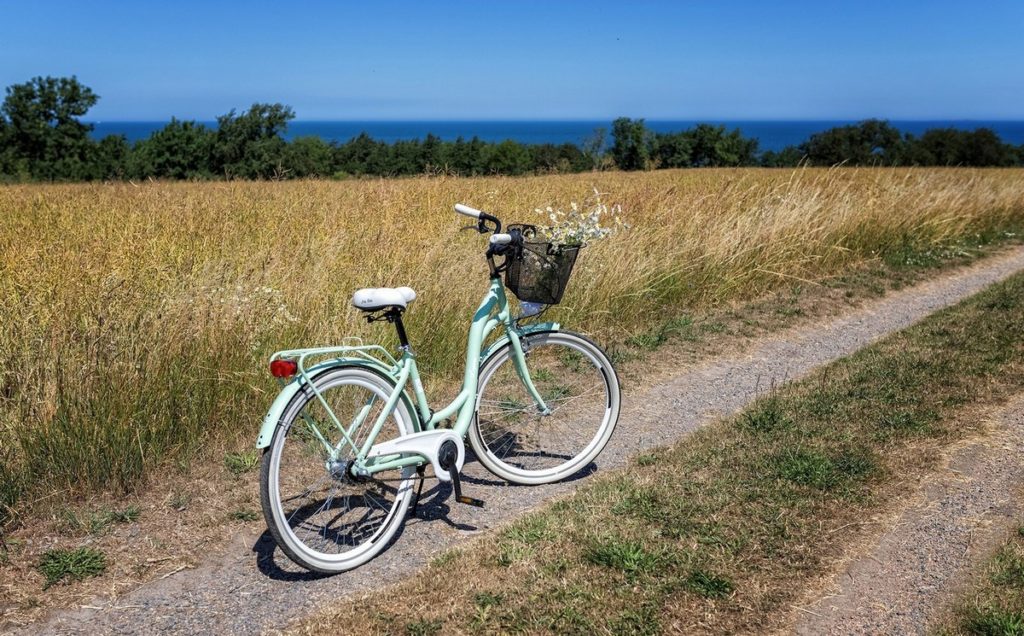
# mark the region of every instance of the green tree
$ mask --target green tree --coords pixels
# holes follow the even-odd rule
[[[727,132],[725,126],[715,126],[707,124],[699,124],[687,133],[692,140],[690,164],[696,167],[729,167],[751,165],[755,163],[758,143],[756,139],[750,139],[743,137],[741,132],[738,128]]]
[[[89,178],[88,163],[92,143],[89,137],[92,127],[79,121],[98,100],[98,96],[72,76],[72,78],[36,77],[28,82],[11,86],[6,89],[6,97],[0,109],[0,119],[4,120],[4,145],[7,149],[7,163],[37,179],[52,180]]]
[[[306,136],[297,138],[287,145],[284,155],[284,164],[288,171],[288,175],[296,178],[319,177],[326,177],[334,174],[333,157],[333,151],[331,145],[323,141],[320,137],[312,136]]]
[[[546,143],[530,145],[529,150],[531,157],[531,167],[533,171],[541,173],[551,173],[558,172],[563,165],[560,150],[555,144]]]
[[[4,117],[0,115],[0,178],[7,177],[15,177],[17,172],[15,165],[15,156],[13,150],[13,145],[9,137],[10,133],[10,127]]]
[[[475,136],[468,143],[460,136],[455,141],[445,147],[445,164],[447,169],[459,175],[466,176],[481,175],[484,171],[483,163],[485,159],[484,154],[485,143]]]
[[[136,178],[201,179],[213,177],[212,156],[216,133],[205,126],[192,121],[182,121],[172,118],[171,122],[161,129],[155,132],[147,139],[136,143],[128,161],[127,173]]]
[[[677,168],[690,167],[692,163],[692,155],[694,143],[693,134],[685,132],[659,134],[655,136],[653,147],[653,157],[655,164],[658,168]]]
[[[363,132],[358,136],[337,147],[335,151],[334,163],[336,171],[352,175],[385,175],[389,158],[388,145],[371,138],[367,133]]]
[[[604,169],[604,164],[606,149],[607,129],[603,127],[596,127],[588,137],[584,139],[581,151],[586,160],[587,167],[582,169],[599,170]]]
[[[760,165],[766,167],[794,167],[799,165],[804,158],[803,154],[798,147],[790,145],[777,152],[769,150],[761,154]]]
[[[283,176],[285,140],[280,136],[286,131],[288,122],[294,119],[294,112],[290,107],[280,104],[257,104],[252,105],[247,112],[237,115],[234,110],[217,118],[218,125],[213,152],[213,166],[216,172],[228,178],[267,178]]]
[[[870,119],[855,125],[836,127],[813,135],[799,147],[811,164],[828,166],[844,163],[855,165],[893,165],[901,162],[906,151],[904,139],[898,130],[885,121]]]
[[[558,170],[561,172],[580,172],[593,169],[591,158],[585,154],[583,150],[575,144],[569,143],[564,143],[558,146]]]
[[[523,145],[509,139],[496,144],[489,145],[488,150],[485,154],[485,172],[491,174],[514,175],[520,175],[531,171],[533,167],[530,151]]]
[[[960,164],[970,166],[1010,166],[1016,164],[1015,149],[1009,144],[1004,143],[998,135],[990,128],[979,128],[973,131],[965,132],[963,145],[961,149]]]
[[[123,179],[127,176],[128,160],[132,150],[124,135],[107,135],[97,143],[93,145],[88,163],[88,179],[115,180]]]
[[[651,139],[643,119],[634,120],[624,117],[613,120],[612,131],[614,141],[611,149],[611,153],[617,167],[622,170],[641,170],[647,168],[650,157],[650,149]]]
[[[419,160],[419,166],[415,173],[421,173],[429,171],[435,171],[443,167],[444,163],[444,142],[438,137],[429,133],[428,134],[420,147]]]

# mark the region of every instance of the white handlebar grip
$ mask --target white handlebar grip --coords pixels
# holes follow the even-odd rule
[[[462,204],[455,204],[454,208],[455,212],[472,218],[479,219],[481,211]]]
[[[501,234],[493,234],[489,240],[490,244],[495,245],[507,245],[511,242],[512,238],[510,234],[499,233]]]

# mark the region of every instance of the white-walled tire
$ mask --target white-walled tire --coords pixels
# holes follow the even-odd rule
[[[531,485],[555,482],[573,475],[588,465],[606,446],[617,423],[620,407],[620,388],[616,373],[606,354],[595,344],[583,336],[569,332],[538,332],[525,337],[527,367],[538,391],[553,413],[541,415],[515,370],[509,343],[493,352],[481,365],[475,417],[468,433],[471,445],[479,460],[488,470],[510,482]]]
[[[361,480],[330,473],[326,464],[328,453],[309,427],[314,426],[333,444],[343,437],[312,390],[308,387],[296,394],[286,409],[262,460],[261,473],[261,502],[268,529],[280,548],[292,561],[309,570],[324,573],[342,572],[362,565],[384,549],[402,525],[411,497],[415,469],[411,467],[373,474],[372,479]],[[370,404],[368,416],[354,436],[357,446],[366,438],[373,423],[394,387],[390,379],[365,368],[342,367],[325,371],[312,381],[345,427],[350,426],[358,407]],[[405,402],[400,400],[375,440],[382,442],[413,431],[413,421]],[[353,454],[350,450],[340,458],[343,462]]]

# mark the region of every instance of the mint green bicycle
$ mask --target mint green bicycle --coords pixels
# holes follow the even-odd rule
[[[372,321],[387,321],[395,326],[400,347],[397,359],[385,347],[358,342],[341,346],[280,351],[272,356],[270,368],[284,386],[263,421],[256,447],[264,450],[261,469],[261,502],[268,529],[280,548],[292,561],[313,572],[334,573],[356,568],[380,553],[397,532],[414,497],[418,500],[428,465],[437,479],[451,484],[457,502],[482,507],[483,502],[463,494],[460,473],[466,460],[465,436],[482,466],[511,483],[533,485],[559,481],[584,469],[606,446],[618,421],[621,389],[613,365],[600,347],[581,335],[561,330],[557,323],[522,324],[523,317],[512,318],[506,296],[505,285],[531,310],[560,301],[579,247],[561,248],[546,243],[530,225],[512,225],[505,234],[498,218],[460,204],[454,210],[477,220],[474,229],[491,234],[486,255],[490,277],[489,289],[473,317],[468,338],[463,389],[450,404],[435,412],[429,406],[401,318],[417,295],[408,287],[357,290],[351,302]],[[484,350],[483,344],[498,327],[504,332]]]

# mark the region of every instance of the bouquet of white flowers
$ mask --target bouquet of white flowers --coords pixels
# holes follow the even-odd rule
[[[569,212],[550,206],[544,210],[536,209],[537,214],[546,215],[552,224],[537,226],[537,234],[556,247],[583,246],[588,242],[605,238],[621,228],[628,228],[619,217],[621,206],[617,204],[610,207],[601,200],[600,192],[595,189],[593,199],[583,202],[584,211],[580,211],[581,205],[574,201],[570,203]],[[602,218],[611,220],[611,225],[602,225]]]
[[[544,305],[556,304],[560,302],[580,249],[590,242],[604,238],[623,228],[629,228],[619,218],[620,206],[610,207],[601,200],[600,193],[595,190],[593,198],[582,205],[572,201],[569,212],[551,207],[536,212],[547,215],[551,225],[530,225],[514,224],[509,226],[509,232],[520,232],[524,240],[517,252],[509,257],[506,272],[506,285],[522,302],[525,315],[533,315]],[[609,217],[612,224],[603,226],[602,221],[608,222]]]

